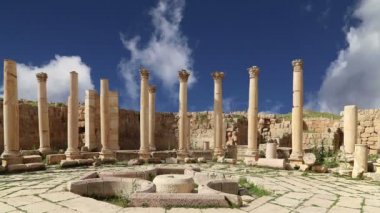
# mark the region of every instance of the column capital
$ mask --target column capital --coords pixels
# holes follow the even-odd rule
[[[224,73],[219,71],[216,71],[211,74],[214,80],[223,80],[224,78]]]
[[[257,66],[251,66],[253,67],[249,67],[248,70],[249,76],[250,78],[254,78],[257,77],[260,71],[259,67]]]
[[[148,70],[148,69],[142,67],[140,70],[140,77],[143,79],[148,79],[149,78],[149,74],[150,74]]]
[[[298,66],[303,67],[303,60],[301,59],[294,59],[292,62],[293,67],[294,67]]]
[[[71,71],[70,74],[74,75],[78,75],[79,74],[75,71]]]
[[[156,86],[154,85],[150,85],[148,88],[149,93],[156,93]]]
[[[48,77],[48,75],[46,73],[42,72],[38,73],[37,72],[36,76],[39,82],[46,82]]]
[[[187,70],[183,69],[178,72],[179,80],[182,82],[187,82],[190,75],[190,74]]]

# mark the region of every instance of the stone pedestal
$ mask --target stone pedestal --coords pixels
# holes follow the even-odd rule
[[[214,156],[219,157],[225,156],[224,155],[224,151],[222,147],[223,135],[223,126],[224,128],[223,122],[224,118],[223,114],[222,97],[222,81],[224,77],[224,73],[222,72],[214,72],[213,71],[212,76],[214,80]]]
[[[257,140],[258,118],[258,76],[260,71],[258,67],[254,66],[248,69],[248,71],[250,80],[249,89],[249,95],[248,118],[248,148],[246,152],[246,156],[245,159],[246,163],[249,162],[256,161],[258,158],[258,147]]]
[[[17,164],[22,163],[22,159],[20,154],[19,139],[19,111],[18,98],[17,77],[17,73],[16,62],[8,59],[4,60],[4,64],[3,103],[3,110],[4,144],[4,151],[1,156],[3,160],[2,164],[4,167],[8,165]]]
[[[179,126],[179,146],[177,154],[177,159],[182,160],[186,157],[188,157],[187,142],[187,131],[188,133],[187,126],[187,121],[188,117],[187,112],[187,82],[190,75],[190,73],[185,70],[182,70],[178,72],[179,76],[180,85],[179,92]]]
[[[50,145],[50,141],[49,120],[49,114],[47,98],[47,94],[46,83],[48,76],[46,73],[40,72],[42,73],[37,73],[36,75],[38,82],[38,110],[39,132],[39,136],[40,144],[39,151],[44,155],[48,154],[51,152]]]
[[[98,145],[96,137],[96,109],[98,98],[98,96],[95,90],[86,90],[85,103],[85,145],[88,149],[89,151],[93,151],[97,149]]]
[[[300,58],[292,61],[293,69],[293,97],[292,120],[292,152],[289,159],[292,164],[302,164],[303,150],[302,146],[303,142],[303,84],[303,62]]]
[[[357,178],[362,176],[363,174],[364,173],[368,171],[368,146],[365,144],[356,144],[355,147],[354,161],[354,165],[352,173],[352,178]]]
[[[203,144],[203,150],[206,151],[210,150],[210,142],[206,141],[204,141]]]
[[[139,158],[142,159],[146,160],[150,158],[149,143],[149,113],[148,92],[148,86],[149,72],[147,69],[143,68],[140,71],[141,82],[140,97],[140,143]]]
[[[345,158],[349,159],[352,158],[355,150],[355,146],[357,139],[357,107],[354,105],[344,106],[344,154]]]
[[[277,157],[277,143],[275,142],[268,142],[266,145],[266,151],[265,158],[268,159],[276,159]]]
[[[76,159],[81,158],[80,153],[78,149],[79,138],[78,125],[78,105],[79,107],[78,98],[78,74],[74,71],[73,70],[70,74],[70,95],[68,99],[68,147],[65,153],[66,157],[66,159]]]
[[[106,161],[113,160],[114,158],[114,153],[110,146],[109,127],[110,122],[109,124],[110,119],[109,115],[109,89],[108,80],[106,79],[101,79],[100,86],[100,110],[101,136],[101,140],[102,148],[100,154],[100,158],[102,161]]]
[[[155,151],[156,150],[155,141],[155,105],[156,87],[152,85],[151,85],[148,90],[149,92],[149,146],[151,151]]]

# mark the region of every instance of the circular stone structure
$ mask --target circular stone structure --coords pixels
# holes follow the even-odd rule
[[[194,181],[192,177],[190,176],[178,174],[166,174],[164,175],[159,175],[154,178],[153,183],[155,184],[157,193],[190,193],[193,191],[194,187]]]

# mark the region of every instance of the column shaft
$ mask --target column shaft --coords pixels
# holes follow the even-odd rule
[[[149,116],[148,89],[148,85],[149,71],[144,68],[140,70],[141,81],[140,100],[140,146],[139,155],[141,159],[146,159],[150,158],[149,147],[149,132],[148,128]]]
[[[73,70],[70,74],[70,95],[68,99],[68,147],[65,153],[67,159],[75,159],[80,158],[80,154],[78,148],[79,137],[78,128],[78,104],[79,106],[78,99],[78,74],[74,71]]]
[[[155,141],[155,105],[156,87],[154,86],[150,86],[149,89],[149,146],[151,151],[156,150]]]
[[[257,147],[258,147],[257,141],[258,123],[258,80],[259,68],[255,66],[252,67],[248,69],[250,81],[249,84],[249,95],[248,118],[248,147],[246,155],[247,155],[246,160],[249,161],[256,161],[258,158],[258,151]]]
[[[224,129],[223,121],[223,117],[222,94],[222,81],[224,77],[224,73],[222,72],[215,72],[212,74],[214,81],[214,155],[217,156],[224,156],[224,152],[222,148],[223,134],[223,127]]]
[[[95,90],[86,90],[85,105],[85,145],[88,149],[90,151],[95,151],[98,145],[96,139],[96,133],[95,129],[96,121],[96,108],[97,94]]]
[[[113,158],[113,152],[110,145],[109,129],[110,125],[109,101],[109,84],[107,79],[101,79],[100,84],[100,114],[101,136],[101,140],[102,148],[100,154],[100,158],[104,161],[106,161]]]
[[[354,153],[355,149],[355,145],[357,140],[357,107],[354,105],[344,106],[344,151],[347,157],[352,157]]]
[[[39,150],[43,155],[47,154],[51,151],[50,148],[50,141],[49,120],[49,115],[47,97],[47,93],[46,82],[48,77],[46,73],[38,73],[36,75],[38,82],[38,111],[39,131],[39,135],[40,145]]]
[[[180,82],[179,89],[179,126],[179,143],[177,156],[179,159],[183,159],[188,156],[187,143],[187,122],[188,118],[187,111],[187,83],[190,73],[185,70],[181,70],[180,72],[179,70],[179,78]]]

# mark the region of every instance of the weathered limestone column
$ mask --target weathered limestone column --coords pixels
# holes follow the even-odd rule
[[[276,159],[277,157],[277,143],[275,141],[271,141],[266,143],[266,151],[265,158],[270,159]]]
[[[3,99],[3,117],[4,139],[4,151],[1,156],[3,160],[2,163],[3,166],[22,163],[22,159],[20,154],[19,139],[19,113],[18,96],[17,77],[17,73],[16,62],[6,59],[4,62],[4,79],[3,88],[4,92]]]
[[[93,151],[97,148],[96,137],[95,124],[96,126],[96,108],[97,94],[95,90],[86,90],[85,103],[85,145],[88,149],[88,151]]]
[[[151,85],[148,90],[149,92],[149,146],[152,151],[156,150],[155,141],[155,102],[156,90],[156,86]]]
[[[289,159],[292,163],[298,164],[302,164],[303,152],[302,144],[303,142],[303,62],[300,58],[292,61],[293,69],[293,97],[292,120],[292,152]]]
[[[352,158],[355,150],[355,146],[357,139],[357,107],[354,105],[344,106],[344,150],[346,158]]]
[[[179,142],[179,146],[177,154],[177,158],[181,160],[188,156],[188,152],[186,143],[187,141],[187,121],[188,117],[187,112],[187,82],[190,75],[190,73],[185,70],[180,70],[179,73],[180,86],[179,91]]]
[[[213,71],[212,76],[214,80],[214,156],[218,157],[223,156],[224,156],[224,151],[222,147],[223,135],[223,116],[222,95],[222,81],[224,77],[224,73],[222,72],[214,72]]]
[[[47,94],[46,83],[48,76],[46,73],[40,72],[42,73],[37,73],[36,75],[38,82],[38,110],[39,132],[39,136],[40,144],[39,151],[44,155],[49,154],[51,150],[50,147],[50,141],[49,120],[49,114],[47,98]]]
[[[116,91],[108,91],[108,95],[109,113],[109,148],[113,150],[114,151],[120,150],[119,141],[119,109],[118,92]]]
[[[101,135],[101,140],[102,148],[100,154],[100,158],[104,161],[112,160],[114,156],[113,155],[113,151],[110,146],[109,133],[109,123],[110,119],[109,112],[109,84],[107,79],[101,79],[100,84],[100,113]]]
[[[249,78],[250,78],[249,89],[249,95],[248,118],[248,148],[246,152],[245,163],[248,164],[252,164],[257,161],[259,155],[258,154],[257,134],[258,128],[258,79],[259,71],[260,73],[259,67],[255,66],[248,68]]]
[[[78,149],[79,136],[78,129],[78,105],[79,107],[78,98],[78,76],[77,72],[73,71],[70,74],[70,95],[68,99],[68,147],[65,153],[67,159],[76,159],[80,158],[80,153]]]
[[[143,68],[140,71],[141,82],[140,101],[140,144],[139,157],[142,159],[150,159],[149,142],[149,124],[148,126],[149,120],[149,115],[148,90],[148,86],[149,72],[147,69]]]
[[[368,148],[367,144],[356,144],[355,147],[354,161],[354,165],[352,173],[352,178],[362,177],[363,173],[368,171]]]

